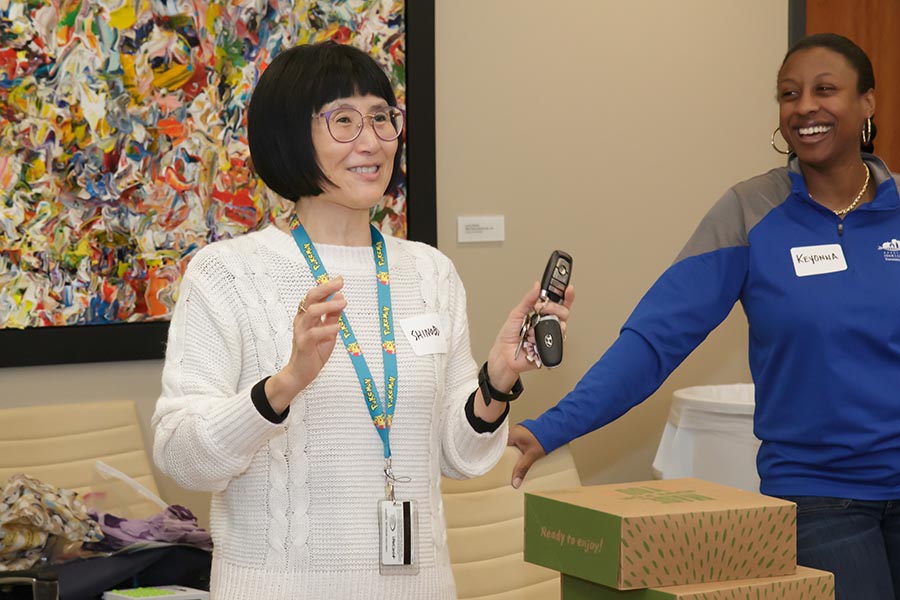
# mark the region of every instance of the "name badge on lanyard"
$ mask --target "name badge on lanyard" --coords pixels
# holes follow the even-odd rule
[[[384,368],[384,399],[379,395],[377,386],[346,316],[343,311],[339,319],[342,340],[358,377],[363,397],[374,426],[383,443],[384,453],[385,498],[377,503],[379,527],[379,569],[381,574],[401,575],[418,573],[417,548],[417,504],[411,500],[403,501],[395,499],[394,484],[409,482],[409,477],[395,477],[391,464],[390,431],[396,405],[398,373],[390,288],[389,268],[384,238],[374,226],[370,226],[377,281],[380,322]],[[316,282],[328,281],[328,274],[312,242],[295,213],[290,220],[292,235],[307,263]]]
[[[790,249],[793,264],[797,277],[802,277],[843,271],[848,269],[842,248],[838,243],[812,246],[796,247]]]
[[[415,575],[418,571],[415,542],[418,536],[417,527],[417,520],[418,514],[416,501],[412,500],[403,501],[387,499],[378,501],[379,519],[379,529],[381,540],[379,551],[379,569],[381,574],[388,575]]]

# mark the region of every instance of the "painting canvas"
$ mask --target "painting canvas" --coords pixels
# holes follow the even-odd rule
[[[331,39],[367,50],[389,75],[401,106],[406,104],[406,19],[404,3],[392,0],[281,1],[277,0],[67,0],[0,1],[0,344],[5,365],[161,356],[160,340],[177,297],[178,285],[188,261],[203,245],[259,228],[293,206],[267,189],[253,174],[246,136],[246,106],[258,76],[280,50],[299,44]],[[407,238],[406,177],[397,191],[373,211],[373,221],[385,233]],[[126,342],[110,354],[112,337]]]

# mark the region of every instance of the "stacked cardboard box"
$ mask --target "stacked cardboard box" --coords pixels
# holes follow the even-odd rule
[[[833,583],[833,576],[826,572],[799,566],[794,574],[785,576],[669,586],[627,591],[618,590],[566,575],[561,575],[561,600],[741,600],[745,599],[762,600],[829,600],[834,598]]]
[[[563,600],[587,598],[649,600],[683,598],[698,600],[754,598],[828,600],[833,598],[833,576],[829,573],[796,567],[796,506],[789,502],[696,479],[675,479],[637,483],[594,486],[525,495],[525,560],[565,573],[562,583]],[[670,586],[687,586],[695,590],[677,590]]]

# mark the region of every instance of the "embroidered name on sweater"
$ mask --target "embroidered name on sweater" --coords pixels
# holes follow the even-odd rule
[[[790,250],[795,272],[798,277],[825,274],[847,270],[847,266],[842,247],[838,244],[828,244],[815,246],[795,247]]]

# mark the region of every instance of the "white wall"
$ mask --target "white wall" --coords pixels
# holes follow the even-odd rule
[[[618,329],[644,291],[674,257],[702,215],[728,186],[780,163],[767,143],[777,117],[774,95],[775,74],[787,44],[787,0],[635,0],[613,2],[604,0],[436,0],[438,211],[440,248],[454,260],[467,286],[475,359],[483,360],[502,317],[540,273],[551,250],[558,247],[574,254],[577,301],[562,367],[526,377],[527,393],[514,405],[513,420],[534,416],[555,403],[613,340]],[[748,381],[743,316],[739,308],[651,399],[614,424],[573,444],[582,479],[590,483],[651,478],[650,465],[667,412],[672,390],[688,385]],[[136,362],[0,369],[0,405],[7,406],[130,398],[137,402],[149,447],[149,421],[160,387],[161,360]],[[471,246],[455,243],[457,215],[505,214],[508,239],[503,243]],[[160,475],[161,494],[169,501],[189,505],[205,524],[208,518],[207,496],[183,491]]]

